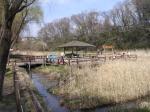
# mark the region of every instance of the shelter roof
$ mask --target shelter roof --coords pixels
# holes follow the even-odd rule
[[[87,43],[79,41],[72,41],[70,42],[69,42],[65,44],[58,46],[59,48],[63,48],[76,47],[96,47],[94,45]]]

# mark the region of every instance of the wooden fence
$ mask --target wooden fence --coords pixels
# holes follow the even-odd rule
[[[19,79],[17,75],[16,69],[14,64],[13,69],[13,73],[14,87],[15,96],[16,102],[17,112],[24,112],[23,106],[21,102],[20,88]],[[28,89],[27,91],[29,92],[32,103],[33,107],[32,105],[34,112],[44,112],[43,109],[40,104],[38,100],[37,99],[37,98],[32,90]]]
[[[76,64],[77,64],[85,62],[95,62],[93,61],[97,62],[95,61],[100,62],[105,62],[109,60],[113,60],[111,61],[120,59],[129,60],[137,60],[137,55],[133,55],[132,53],[132,55],[122,54],[112,54],[110,55],[104,55],[94,56],[79,58],[64,58],[62,61],[62,57],[58,58],[57,61],[53,62],[45,56],[20,56],[19,60],[17,59],[16,58],[15,63],[22,63],[30,65],[33,64],[38,64],[40,63],[44,65],[53,64],[64,64],[62,65],[67,64],[69,65],[73,63]],[[11,63],[11,61],[8,62]]]
[[[13,66],[13,73],[14,85],[14,89],[16,101],[17,112],[24,112],[23,107],[21,103],[20,93],[19,80],[17,76],[15,66]]]

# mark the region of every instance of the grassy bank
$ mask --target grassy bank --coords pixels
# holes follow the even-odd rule
[[[50,87],[49,89],[49,81],[57,81],[58,84],[62,82],[65,82],[67,77],[68,77],[69,73],[69,70],[67,66],[61,65],[57,65],[53,66],[44,66],[38,67],[32,70],[34,72],[42,75],[42,76],[47,78],[48,79],[43,81],[42,79],[42,82],[46,87],[49,91],[50,88],[50,92],[52,88]]]
[[[36,97],[35,98],[34,100],[41,106],[43,111],[46,112],[50,112],[46,106],[44,101],[41,95],[40,95],[32,82],[32,81],[29,76],[26,72],[25,69],[19,68],[18,67],[18,72],[17,72],[19,80],[20,80],[20,90],[21,90],[20,94],[21,98],[21,102],[23,106],[24,111],[27,112],[33,112],[35,111],[33,107],[34,107],[33,102],[33,100],[32,95]]]
[[[9,111],[14,112],[18,111],[16,109],[16,107],[15,96],[13,90],[14,92],[13,83],[13,77],[12,72],[10,68],[7,68],[4,82],[3,95],[3,99],[4,100],[0,101],[0,112],[11,112]]]
[[[52,73],[57,73],[64,74],[68,72],[67,67],[63,65],[54,65],[50,66],[44,66],[38,67],[34,69],[33,68],[33,72],[41,73],[44,74],[48,74],[48,75]]]
[[[142,101],[141,97],[145,97],[145,96],[150,94],[150,75],[149,77],[150,71],[149,67],[150,65],[150,61],[149,59],[150,55],[149,51],[135,51],[131,51],[131,53],[139,55],[138,56],[138,61],[121,60],[109,61],[102,65],[96,67],[92,67],[88,65],[83,66],[79,68],[79,69],[73,66],[70,68],[71,67],[61,66],[48,66],[44,67],[44,66],[36,68],[34,71],[41,73],[49,77],[49,81],[56,79],[57,79],[59,83],[60,83],[58,87],[53,89],[52,91],[50,88],[50,92],[52,92],[57,95],[62,96],[62,98],[61,102],[69,107],[73,109],[76,108],[92,108],[98,106],[127,102],[132,100],[139,99],[141,99],[134,103],[136,103],[138,109],[132,109],[128,111],[131,112],[137,111],[141,112],[145,112],[149,111],[150,104],[150,100],[149,96],[148,97],[148,99]],[[124,109],[117,110],[115,109],[113,110],[119,112]],[[56,78],[51,78],[54,77]]]
[[[64,102],[72,108],[80,107],[82,108],[86,108],[98,106],[106,104],[118,103],[140,98],[141,97],[147,95],[149,95],[150,89],[150,75],[149,77],[150,72],[149,65],[150,67],[150,62],[147,58],[141,60],[141,59],[137,61],[127,61],[121,60],[110,62],[108,62],[101,66],[100,67],[92,68],[89,66],[82,67],[82,69],[76,69],[74,68],[71,76],[72,77],[67,80],[68,82],[67,84],[60,87],[56,89],[56,93],[60,95],[64,95]],[[74,79],[70,81],[69,79]]]

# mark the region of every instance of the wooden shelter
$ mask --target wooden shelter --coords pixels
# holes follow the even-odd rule
[[[79,41],[73,41],[69,42],[65,44],[58,46],[58,48],[64,48],[64,55],[67,48],[70,48],[72,51],[72,54],[74,54],[74,51],[73,50],[76,49],[76,53],[77,55],[78,48],[84,48],[95,47],[97,46],[91,45],[91,44]]]

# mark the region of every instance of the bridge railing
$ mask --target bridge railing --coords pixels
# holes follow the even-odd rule
[[[25,56],[20,56],[20,58],[12,61],[16,62],[14,63],[22,63],[31,65],[29,64],[33,63],[31,64],[35,63],[33,64],[38,63],[40,63],[44,65],[49,64],[63,64],[68,63],[66,64],[70,65],[70,63],[74,62],[78,64],[80,62],[88,62],[92,60],[93,62],[93,60],[97,61],[106,62],[108,60],[115,60],[119,59],[132,60],[137,60],[137,55],[129,54],[131,55],[125,54],[112,54],[110,55],[105,55],[91,56],[87,58],[86,57],[82,58],[66,58],[62,59],[66,61],[65,62],[60,59],[62,58],[58,58],[57,61],[54,62],[47,58],[47,56],[30,56],[32,55],[28,56],[24,55]],[[12,62],[11,60],[10,62]]]

